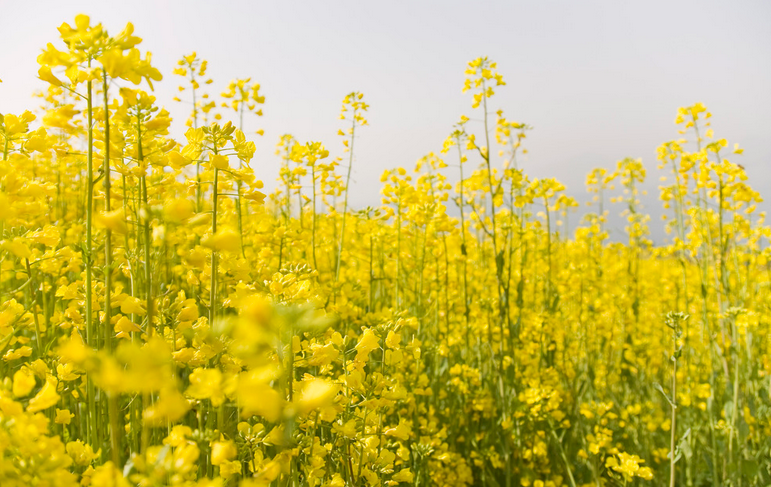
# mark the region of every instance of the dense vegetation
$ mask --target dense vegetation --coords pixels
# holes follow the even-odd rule
[[[162,78],[130,26],[115,37],[82,15],[62,25],[60,47],[49,44],[39,57],[39,77],[48,82],[41,114],[0,115],[0,376],[0,483],[4,486],[142,485],[251,486],[477,485],[546,487],[592,485],[769,486],[771,333],[768,228],[754,206],[760,201],[734,157],[742,151],[712,134],[709,112],[700,103],[677,111],[680,139],[665,143],[658,150],[669,244],[652,246],[638,188],[647,176],[642,161],[629,158],[587,176],[591,210],[574,229],[566,221],[576,202],[556,179],[531,179],[519,162],[529,126],[511,121],[491,106],[494,91],[506,85],[494,62],[482,57],[468,64],[464,89],[473,95],[473,121],[463,115],[439,151],[421,158],[413,170],[399,168],[382,174],[382,207],[355,210],[347,203],[355,141],[363,134],[368,106],[360,92],[344,96],[336,159],[321,143],[282,136],[276,150],[283,163],[276,190],[266,196],[254,168],[255,145],[242,130],[245,118],[259,116],[264,99],[257,83],[235,79],[219,97],[207,96],[206,61],[186,55],[173,72],[184,80],[179,97],[193,108],[184,141],[169,138],[170,116],[146,90]],[[610,242],[605,223],[613,202],[627,221],[625,241]]]

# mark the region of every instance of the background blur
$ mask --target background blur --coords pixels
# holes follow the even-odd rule
[[[323,2],[193,1],[0,1],[0,113],[15,113],[38,106],[31,94],[45,86],[37,77],[36,57],[46,43],[58,41],[57,26],[85,12],[115,35],[130,21],[165,79],[156,85],[156,97],[177,119],[175,135],[180,141],[189,107],[172,101],[182,78],[171,74],[178,58],[193,51],[209,61],[210,94],[219,94],[233,77],[249,77],[262,84],[265,117],[247,119],[248,130],[265,129],[252,165],[270,189],[280,166],[273,150],[280,134],[291,133],[301,141],[321,139],[334,156],[342,154],[339,113],[342,98],[350,91],[362,91],[370,105],[369,126],[360,131],[356,143],[351,202],[356,207],[379,204],[379,177],[384,169],[400,166],[411,168],[419,157],[440,147],[461,113],[477,119],[482,115],[471,108],[471,94],[461,94],[466,62],[484,54],[496,62],[508,85],[498,90],[490,110],[503,109],[507,118],[534,126],[525,146],[530,151],[522,167],[533,177],[555,176],[567,185],[569,194],[585,200],[584,177],[593,167],[612,167],[625,156],[642,157],[648,171],[646,208],[653,215],[654,238],[661,239],[657,185],[660,177],[654,150],[663,142],[679,137],[673,121],[678,107],[701,101],[712,111],[715,136],[739,143],[746,151],[732,160],[745,166],[755,189],[771,199],[771,133],[767,122],[771,107],[771,2],[765,0],[620,2],[616,0],[548,1],[407,1],[369,2],[333,0]],[[616,220],[615,226],[620,233],[624,225]]]

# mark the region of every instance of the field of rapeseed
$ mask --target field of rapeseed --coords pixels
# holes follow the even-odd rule
[[[520,164],[529,127],[511,120],[493,106],[495,92],[506,85],[494,62],[482,57],[467,64],[463,91],[469,93],[476,130],[463,115],[445,142],[412,166],[383,173],[381,207],[356,209],[347,202],[355,140],[366,135],[368,104],[360,92],[343,97],[339,138],[329,146],[282,136],[276,150],[283,163],[276,190],[266,195],[251,163],[256,145],[241,129],[245,118],[260,116],[265,98],[250,79],[233,80],[221,95],[208,95],[207,63],[193,54],[179,60],[180,99],[193,107],[184,141],[169,138],[171,118],[150,93],[161,76],[130,26],[114,37],[82,15],[59,28],[60,39],[39,54],[39,77],[49,83],[40,113],[3,114],[0,119],[0,483],[4,486],[424,486],[766,486],[771,484],[771,357],[771,302],[768,227],[754,205],[762,201],[735,160],[741,149],[712,134],[708,109],[699,104],[677,110],[674,139],[658,148],[660,192],[670,244],[653,246],[640,200],[646,168],[640,160],[626,159],[587,175],[590,213],[568,227],[571,209],[579,205],[556,179],[532,179]],[[627,223],[624,241],[611,241],[606,227],[609,212],[620,212]]]

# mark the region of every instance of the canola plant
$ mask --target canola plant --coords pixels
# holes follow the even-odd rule
[[[771,484],[769,231],[742,166],[734,162],[742,150],[713,135],[708,110],[700,103],[677,111],[678,138],[658,147],[667,244],[653,246],[640,198],[647,167],[631,157],[588,174],[589,212],[570,228],[569,216],[578,203],[558,180],[529,178],[522,162],[529,125],[510,120],[491,103],[505,83],[495,63],[483,57],[468,63],[463,91],[472,93],[472,117],[462,116],[439,151],[422,157],[413,169],[399,168],[382,174],[382,206],[355,210],[348,201],[355,142],[366,135],[368,105],[360,92],[343,99],[336,159],[321,143],[282,135],[276,149],[282,163],[276,190],[266,195],[254,160],[255,144],[243,131],[245,117],[260,117],[265,99],[252,79],[233,80],[219,96],[208,94],[207,62],[192,54],[181,59],[173,72],[183,80],[178,99],[192,107],[184,140],[170,139],[171,117],[150,92],[162,77],[129,25],[115,37],[82,14],[39,54],[39,77],[49,83],[39,112],[0,115],[0,485],[9,486],[353,487],[358,486],[765,486]],[[621,212],[627,224],[623,241],[609,240],[608,212]]]

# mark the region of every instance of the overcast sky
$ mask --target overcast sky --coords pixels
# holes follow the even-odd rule
[[[526,122],[534,127],[526,144],[530,152],[524,166],[533,177],[555,176],[564,182],[572,195],[583,199],[585,174],[596,166],[610,167],[626,156],[643,158],[653,193],[659,181],[654,149],[661,143],[678,137],[673,121],[678,107],[701,101],[714,113],[714,133],[746,148],[739,161],[746,167],[753,186],[771,199],[771,137],[767,121],[771,108],[771,1],[583,0],[480,1],[240,1],[21,1],[0,0],[0,113],[14,113],[38,105],[29,95],[44,86],[37,78],[36,56],[47,43],[58,41],[57,26],[83,12],[115,34],[130,20],[165,79],[156,86],[156,95],[182,125],[189,109],[171,101],[180,79],[171,73],[177,59],[194,50],[209,61],[214,93],[222,91],[232,77],[250,77],[261,83],[266,100],[263,119],[249,119],[247,127],[265,129],[253,166],[268,185],[277,177],[278,159],[272,154],[279,135],[289,132],[301,140],[322,140],[335,156],[341,153],[339,109],[344,94],[361,90],[370,106],[369,126],[361,131],[356,146],[352,200],[354,206],[379,204],[379,177],[384,169],[399,166],[411,167],[421,155],[442,149],[440,145],[462,113],[474,117],[469,93],[461,94],[466,62],[483,54],[496,61],[507,83],[493,99],[492,110],[503,109],[509,119]]]

